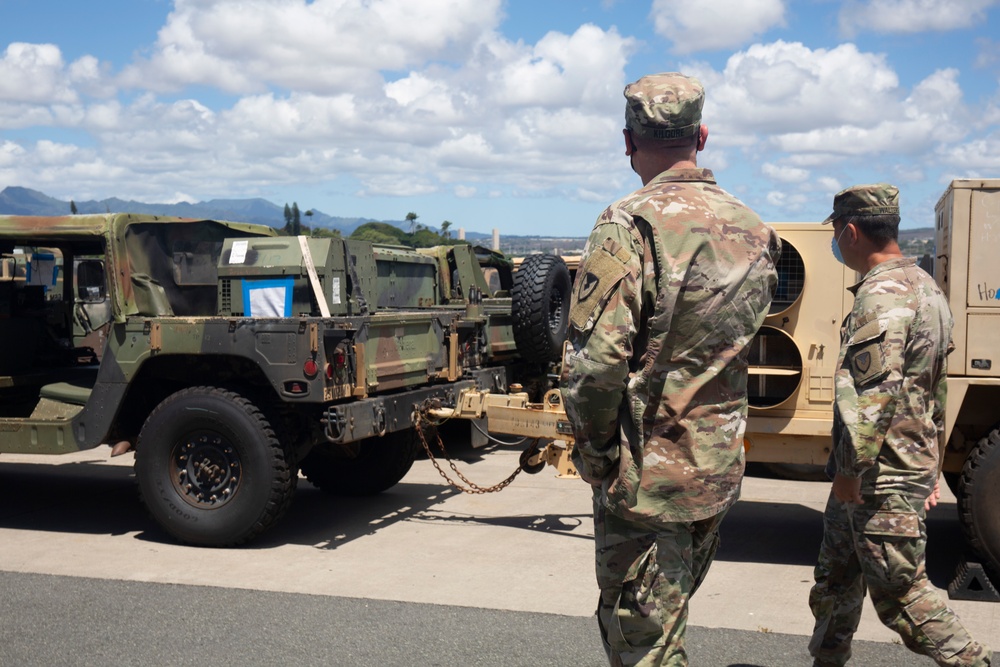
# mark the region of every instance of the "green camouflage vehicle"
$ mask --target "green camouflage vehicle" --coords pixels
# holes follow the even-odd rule
[[[300,470],[314,485],[335,494],[377,494],[402,480],[416,456],[415,415],[424,406],[455,406],[462,391],[503,394],[514,377],[538,395],[546,389],[545,364],[558,358],[567,320],[562,303],[570,288],[566,266],[543,255],[516,276],[511,263],[499,254],[461,244],[418,251],[336,238],[278,237],[268,226],[123,214],[49,218],[0,216],[0,453],[59,454],[110,444],[113,455],[135,449],[135,470],[141,498],[154,518],[175,538],[195,545],[224,546],[245,543],[275,523],[289,506]],[[521,353],[515,340],[531,343]]]

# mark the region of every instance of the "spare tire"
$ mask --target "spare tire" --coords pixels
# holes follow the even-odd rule
[[[403,479],[415,460],[419,447],[414,428],[408,428],[381,436],[369,437],[351,445],[355,456],[349,458],[340,447],[329,443],[318,443],[299,463],[300,470],[309,482],[326,493],[338,496],[366,496],[378,494],[394,486]]]
[[[537,254],[526,256],[514,274],[512,296],[513,334],[518,352],[526,361],[534,363],[549,363],[559,359],[568,330],[571,283],[568,269],[561,257],[549,254]]]

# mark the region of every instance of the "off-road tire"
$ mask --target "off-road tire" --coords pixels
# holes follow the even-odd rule
[[[200,546],[225,547],[242,544],[258,536],[279,520],[288,509],[296,486],[297,476],[268,419],[252,402],[237,393],[214,387],[191,387],[170,395],[153,410],[143,426],[136,447],[135,473],[141,499],[152,516],[168,533],[181,542]]]
[[[969,546],[979,556],[996,581],[1000,581],[1000,425],[978,442],[966,461],[959,484],[958,505],[962,528]]]
[[[326,443],[315,446],[300,462],[300,470],[309,482],[326,493],[339,496],[365,496],[378,494],[397,484],[410,470],[418,452],[418,445],[413,428],[389,433],[385,436],[367,438],[350,446],[358,455],[350,458],[339,446]]]
[[[768,462],[763,465],[770,473],[781,479],[800,481],[819,481],[830,482],[829,478],[826,474],[825,470],[825,466],[816,464],[797,464]]]
[[[518,270],[514,272],[512,294],[513,336],[519,353],[524,360],[533,363],[548,363],[559,359],[568,328],[571,287],[569,271],[561,257],[548,254],[536,254],[525,257]]]
[[[950,472],[946,471],[941,473],[948,488],[957,499],[960,493],[960,485],[962,476],[962,472]]]

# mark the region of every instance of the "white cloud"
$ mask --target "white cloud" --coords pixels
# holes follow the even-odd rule
[[[801,183],[805,181],[809,178],[810,174],[808,170],[794,167],[777,165],[770,163],[764,163],[761,167],[761,172],[774,181],[788,183]]]
[[[446,122],[460,118],[460,112],[453,97],[453,93],[445,83],[439,80],[433,80],[423,73],[419,72],[414,72],[407,77],[388,84],[384,87],[386,96],[412,113],[426,113],[432,116],[440,122]]]
[[[842,190],[845,186],[838,180],[827,175],[816,180],[816,184],[819,190],[823,192],[829,193],[832,199],[832,195]]]
[[[721,73],[701,65],[693,65],[689,70],[700,77],[706,88],[705,122],[710,126],[720,125],[739,134],[746,132],[786,132],[854,122],[868,125],[871,118],[879,118],[899,107],[899,80],[883,55],[860,52],[854,44],[842,44],[833,49],[811,49],[800,43],[779,41],[769,44],[757,44],[730,57]]]
[[[67,83],[61,51],[57,46],[50,44],[31,44],[14,42],[8,45],[0,61],[0,101],[11,103],[33,103],[76,102],[76,95]]]
[[[0,167],[7,167],[15,165],[22,161],[26,151],[22,146],[6,139],[0,146]]]
[[[79,154],[79,148],[72,145],[58,143],[47,140],[43,140],[36,143],[35,158],[42,164],[54,164],[58,165],[73,161],[75,156]]]
[[[978,51],[977,57],[975,61],[975,66],[981,68],[990,68],[995,66],[1000,60],[1000,42],[985,38],[980,38],[975,41]]]
[[[741,145],[729,137],[739,137],[744,151],[760,151],[766,144],[794,157],[782,160],[782,164],[802,169],[819,169],[845,157],[918,154],[932,150],[936,142],[958,141],[966,131],[965,112],[956,69],[937,70],[907,92],[883,55],[861,52],[854,44],[843,44],[833,49],[810,49],[802,44],[778,41],[770,44],[757,44],[730,57],[722,71],[716,71],[704,64],[692,64],[687,70],[699,75],[706,87],[705,123],[711,128],[710,136],[724,145]],[[778,169],[761,171],[777,182],[787,182],[789,178]]]
[[[519,48],[508,63],[503,63],[498,75],[483,69],[490,82],[491,101],[504,106],[565,107],[580,105],[602,105],[611,99],[620,107],[621,79],[627,58],[634,46],[634,40],[620,36],[614,28],[606,32],[593,25],[584,24],[571,35],[549,32],[532,48]]]
[[[117,90],[113,83],[110,71],[110,65],[100,62],[92,56],[87,55],[82,57],[70,64],[67,70],[67,79],[77,91],[93,97],[110,97],[116,94]]]
[[[998,0],[849,0],[842,5],[839,15],[840,29],[850,36],[861,31],[872,31],[880,33],[911,33],[927,31],[945,31],[968,27],[985,21],[987,9],[997,4]]]
[[[867,118],[843,119],[839,122],[805,131],[775,135],[772,140],[782,150],[790,152],[813,152],[851,156],[894,154],[918,154],[926,152],[935,145],[958,141],[967,131],[959,120],[962,116],[961,91],[957,84],[957,70],[942,70],[934,73],[918,84],[907,98],[897,103],[886,106],[875,123],[866,122]]]
[[[798,193],[783,191],[769,191],[766,196],[766,201],[771,205],[790,213],[798,213],[804,210],[809,206],[815,203],[817,196],[810,194]]]
[[[773,27],[784,26],[785,0],[716,0],[693,3],[688,0],[654,0],[651,12],[656,32],[672,42],[672,51],[680,54],[740,47]]]
[[[431,181],[417,177],[406,179],[401,179],[390,176],[374,176],[364,179],[363,188],[358,194],[362,196],[384,196],[411,197],[435,193],[439,187]]]
[[[46,107],[23,103],[5,103],[0,99],[0,129],[17,129],[31,127],[45,127],[53,124],[53,113]]]
[[[121,77],[140,89],[134,98],[88,99],[85,95],[75,103],[5,104],[0,100],[0,127],[31,117],[27,126],[56,124],[87,131],[95,144],[73,156],[62,165],[68,183],[71,172],[77,199],[99,165],[107,169],[106,187],[119,196],[163,201],[165,191],[186,197],[231,196],[291,185],[302,188],[344,175],[363,195],[416,196],[434,192],[458,192],[459,196],[495,196],[496,193],[570,192],[567,187],[602,193],[609,200],[620,184],[608,182],[610,151],[619,161],[614,163],[614,171],[627,163],[618,150],[624,68],[637,43],[613,30],[584,24],[572,34],[548,33],[535,44],[511,42],[492,29],[496,3],[447,2],[402,4],[411,10],[408,19],[402,23],[385,12],[400,7],[395,1],[342,0],[354,22],[367,26],[368,36],[351,35],[356,44],[371,39],[371,26],[393,24],[395,30],[423,23],[415,18],[410,4],[425,4],[419,11],[443,21],[447,11],[458,10],[454,26],[444,26],[437,37],[418,36],[396,41],[396,45],[410,43],[401,59],[369,57],[346,58],[364,64],[363,79],[346,81],[336,92],[323,82],[283,92],[280,85],[299,85],[289,67],[324,77],[316,58],[293,45],[288,55],[275,47],[275,34],[255,42],[244,37],[263,29],[261,22],[275,24],[278,37],[290,18],[329,7],[326,1],[304,5],[301,1],[247,2],[238,21],[241,38],[221,29],[228,0],[216,4],[180,0],[161,33],[156,51],[149,60],[140,60]],[[90,56],[71,65],[68,77],[57,51],[44,50],[53,70],[82,89],[93,87],[97,94],[109,78],[103,67]],[[190,97],[175,100],[159,94],[163,90],[199,83],[218,86],[224,90],[260,90],[237,98],[228,107]],[[21,157],[21,177],[12,181],[42,184],[58,181],[59,167],[33,145]],[[383,82],[380,66],[411,63],[397,78]],[[461,61],[453,62],[444,57],[460,41]],[[210,40],[211,30],[220,30],[218,39]],[[32,168],[46,162],[44,173]]]
[[[781,42],[757,44],[731,56],[720,71],[704,63],[691,63],[681,68],[698,76],[706,86],[705,122],[710,128],[710,141],[742,152],[739,162],[760,165],[759,172],[772,190],[756,200],[766,220],[813,218],[825,214],[826,201],[846,183],[889,179],[903,187],[926,182],[942,163],[958,165],[963,162],[984,172],[997,165],[990,152],[998,150],[998,141],[967,142],[968,134],[984,124],[982,111],[971,113],[965,103],[957,69],[935,70],[910,87],[904,86],[884,55],[864,52],[850,42],[831,49],[811,49],[802,44]],[[919,165],[930,165],[930,173]],[[717,168],[709,159],[705,165]]]
[[[191,0],[179,0],[159,34],[154,55],[123,72],[122,83],[140,88],[155,82],[158,90],[175,90],[191,84],[210,85],[229,92],[259,92],[271,85],[303,92],[334,92],[379,86],[381,70],[403,70],[419,67],[433,59],[467,54],[483,34],[499,24],[501,0],[440,0],[416,2],[409,0],[242,0],[220,0],[208,3]]]
[[[1000,170],[1000,132],[994,132],[990,135],[947,148],[942,151],[943,159],[952,169],[956,173],[956,177],[995,177]]]

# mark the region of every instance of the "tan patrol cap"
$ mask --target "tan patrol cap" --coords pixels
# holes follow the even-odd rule
[[[625,122],[626,128],[637,135],[653,139],[670,140],[695,136],[698,132],[704,100],[704,90],[698,79],[675,72],[646,75],[625,87],[624,94],[626,99]]]
[[[833,211],[821,224],[831,223],[836,219],[844,216],[863,215],[899,215],[898,190],[895,186],[885,183],[877,183],[852,186],[841,191],[835,195],[833,203]]]

